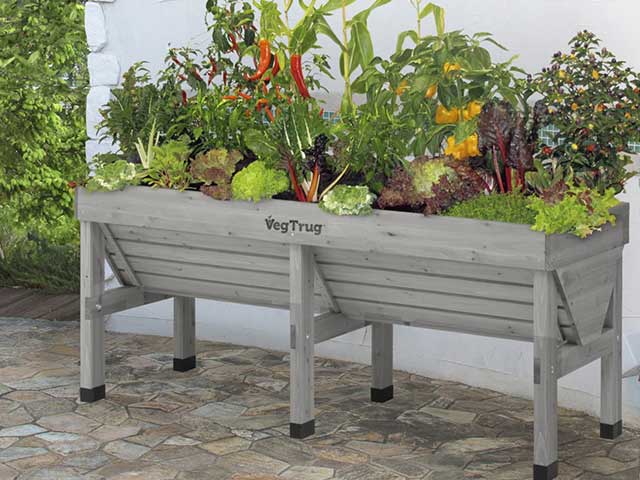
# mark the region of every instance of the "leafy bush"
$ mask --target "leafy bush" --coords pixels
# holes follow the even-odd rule
[[[289,189],[289,181],[286,173],[280,170],[269,168],[265,162],[257,161],[252,163],[234,176],[232,182],[232,194],[234,199],[241,200],[250,200],[257,202],[264,199],[268,199]]]
[[[326,194],[320,202],[320,208],[330,213],[337,215],[351,215],[362,216],[371,214],[373,210],[372,205],[375,200],[375,195],[371,194],[367,186],[356,186],[338,185]]]
[[[137,185],[140,179],[135,165],[123,160],[118,160],[112,163],[102,164],[97,167],[94,176],[90,178],[86,183],[86,189],[89,191],[110,191],[121,190],[130,185]]]
[[[0,209],[0,287],[12,287],[41,288],[54,293],[74,293],[79,291],[79,270],[80,264],[78,223],[70,217],[63,217],[55,224],[49,221],[35,221],[19,226],[13,219],[16,212],[3,205]]]
[[[567,54],[560,52],[555,54],[550,65],[531,81],[532,90],[543,95],[547,110],[547,123],[559,129],[553,140],[557,146],[540,145],[542,159],[557,158],[563,166],[570,166],[573,170],[577,181],[587,186],[596,188],[603,194],[609,187],[620,193],[626,181],[634,174],[628,172],[629,156],[621,154],[627,150],[629,141],[640,138],[640,110],[636,107],[640,101],[640,76],[615,57],[609,50],[600,47],[600,41],[592,32],[582,31],[570,41],[571,51]]]
[[[548,234],[561,233],[570,233],[580,237],[585,238],[608,222],[615,224],[615,217],[609,210],[620,203],[615,197],[615,190],[611,188],[606,190],[604,194],[600,194],[597,190],[591,190],[586,187],[572,187],[559,202],[552,204],[547,203],[539,197],[530,197],[530,208],[536,212],[536,220],[532,228],[538,231],[543,231]]]
[[[529,208],[530,203],[528,198],[519,191],[503,194],[494,193],[489,195],[483,195],[458,203],[446,211],[445,215],[455,217],[478,219],[490,221],[525,224],[533,225],[536,219],[536,215],[534,211]]]
[[[41,217],[51,218],[54,225],[59,217],[73,214],[73,194],[67,186],[68,181],[86,175],[85,150],[85,105],[88,88],[88,77],[86,67],[86,44],[83,22],[83,1],[37,0],[2,0],[0,6],[0,126],[0,205],[11,205],[17,220],[22,224]]]

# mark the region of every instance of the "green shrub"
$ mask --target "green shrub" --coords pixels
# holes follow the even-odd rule
[[[232,181],[232,190],[233,198],[239,200],[251,200],[258,203],[261,200],[270,198],[289,189],[289,181],[287,175],[284,171],[269,168],[265,162],[259,161],[255,161],[235,175]]]
[[[455,205],[444,214],[448,216],[479,219],[493,221],[533,225],[536,220],[536,213],[529,208],[529,199],[519,192],[512,192],[514,193],[501,194],[482,195]]]
[[[13,221],[14,212],[5,207],[0,207],[0,287],[15,287],[40,288],[53,293],[75,293],[79,291],[80,267],[79,229],[76,221],[68,217],[61,217],[56,224],[35,221],[28,224],[23,224]]]

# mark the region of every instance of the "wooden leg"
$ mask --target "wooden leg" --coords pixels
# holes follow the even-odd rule
[[[307,246],[291,245],[290,250],[290,317],[291,339],[290,370],[290,399],[291,403],[290,424],[290,437],[295,438],[305,438],[315,433],[314,407],[314,264],[312,248]]]
[[[552,480],[558,476],[558,418],[557,414],[558,354],[557,325],[557,291],[552,272],[536,272],[534,280],[534,476],[534,480]]]
[[[175,351],[173,365],[175,371],[183,372],[196,368],[195,333],[195,299],[188,297],[174,297],[174,331]]]
[[[81,363],[80,380],[80,400],[84,402],[94,402],[105,398],[105,366],[104,343],[104,322],[99,303],[104,290],[105,240],[98,224],[91,222],[81,222],[81,280],[80,307],[81,311],[80,334]]]
[[[372,340],[371,344],[372,352],[372,362],[373,374],[371,392],[371,402],[383,403],[392,399],[394,394],[393,379],[393,324],[376,323],[372,323]]]
[[[617,267],[616,280],[606,320],[605,326],[614,330],[614,344],[611,352],[601,358],[601,437],[607,439],[614,439],[622,435],[622,401],[621,397],[622,389],[622,270],[622,263],[620,259]]]

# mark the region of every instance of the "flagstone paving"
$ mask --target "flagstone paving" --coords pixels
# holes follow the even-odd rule
[[[0,319],[0,479],[237,480],[452,480],[469,479],[522,480],[531,479],[532,431],[532,404],[528,401],[456,383],[396,372],[396,399],[383,405],[368,402],[370,369],[366,366],[323,359],[316,359],[317,435],[303,441],[288,438],[288,359],[286,353],[208,342],[198,342],[198,369],[183,374],[172,371],[172,339],[157,337],[107,333],[107,399],[93,404],[78,403],[78,324],[26,320]],[[562,410],[560,421],[561,480],[639,479],[640,431],[628,429],[615,443],[598,438],[599,420],[574,411]]]

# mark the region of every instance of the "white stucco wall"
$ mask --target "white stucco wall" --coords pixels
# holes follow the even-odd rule
[[[637,19],[640,15],[640,2],[633,0],[488,0],[479,1],[439,0],[447,10],[448,28],[493,32],[497,40],[521,56],[516,63],[533,73],[545,65],[554,52],[564,48],[574,32],[586,28],[595,31],[612,51],[640,70],[640,33],[637,29]],[[109,90],[121,73],[136,61],[147,60],[152,71],[161,68],[168,45],[197,47],[207,41],[208,36],[203,19],[205,0],[98,0],[87,4],[87,22],[92,53],[90,59],[92,79],[87,125],[90,139],[87,145],[88,158],[110,146],[96,142],[95,123],[99,120],[98,109],[108,98]],[[532,348],[530,344],[397,326],[395,358],[396,368],[429,376],[451,379],[526,397],[532,397]],[[288,317],[286,312],[205,301],[198,301],[198,338],[217,340],[284,350],[288,348]],[[636,238],[640,232],[640,189],[635,178],[621,199],[631,202],[631,245],[625,250],[624,293],[624,370],[640,364],[640,282],[640,242]],[[115,315],[108,321],[111,330],[172,335],[171,302],[164,302]],[[561,404],[597,414],[599,409],[599,361],[561,380],[560,395]],[[393,50],[397,33],[413,26],[413,14],[406,0],[394,0],[390,6],[372,14],[370,24],[375,44],[384,56]],[[369,362],[369,331],[363,330],[320,345],[317,354],[341,359]],[[640,386],[635,378],[624,381],[625,421],[640,425]],[[338,51],[329,45],[327,52],[335,59]],[[513,53],[495,52],[498,58],[506,58]],[[359,0],[355,9],[369,3]],[[338,90],[341,85],[337,80],[331,87]]]

